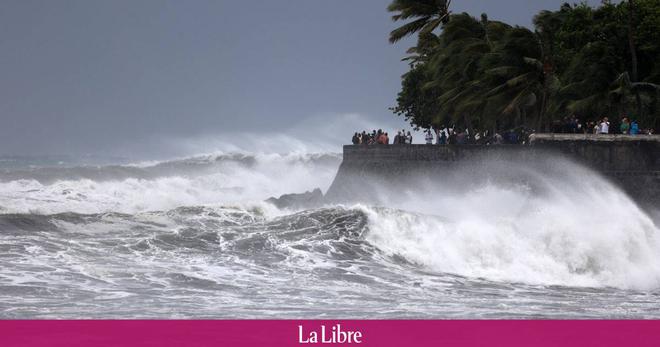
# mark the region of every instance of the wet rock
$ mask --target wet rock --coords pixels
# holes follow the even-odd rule
[[[298,194],[287,194],[283,195],[278,198],[272,197],[265,201],[274,205],[279,208],[310,208],[317,207],[323,204],[323,195],[320,189],[318,187],[312,191],[308,191],[304,193]]]

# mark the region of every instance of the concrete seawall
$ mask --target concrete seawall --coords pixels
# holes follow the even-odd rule
[[[597,171],[627,192],[633,199],[645,206],[660,206],[660,136],[593,135],[571,134],[537,134],[532,136],[528,145],[449,145],[445,146],[429,145],[348,145],[343,147],[343,161],[333,182],[325,197],[330,201],[341,201],[351,197],[355,200],[367,200],[375,198],[372,191],[375,184],[390,186],[405,185],[405,180],[417,173],[426,173],[435,179],[442,180],[450,168],[456,168],[462,164],[484,160],[527,162],[547,161],[549,157],[561,156]]]

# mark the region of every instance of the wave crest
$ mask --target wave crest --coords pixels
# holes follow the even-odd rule
[[[0,213],[26,213],[49,214],[66,212],[87,213],[117,212],[132,213],[146,211],[167,210],[182,206],[195,206],[209,204],[256,202],[291,192],[301,192],[318,188],[327,189],[341,160],[341,156],[333,154],[291,154],[287,155],[271,154],[248,155],[244,154],[216,154],[163,162],[129,166],[77,167],[69,168],[41,168],[29,170],[8,171],[0,174]]]
[[[614,209],[597,213],[588,213],[589,196],[579,200],[565,201],[548,201],[544,199],[531,199],[523,212],[512,210],[508,213],[499,212],[496,216],[487,216],[474,211],[472,217],[462,216],[456,219],[389,209],[362,208],[369,217],[369,231],[365,239],[387,254],[400,256],[439,272],[492,280],[547,285],[602,287],[609,286],[628,289],[660,289],[660,251],[659,230],[650,219],[631,202],[624,199]],[[467,200],[456,197],[455,205],[470,208]]]

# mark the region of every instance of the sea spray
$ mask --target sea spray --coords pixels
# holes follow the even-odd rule
[[[0,318],[321,318],[338,317],[369,318],[633,318],[658,317],[658,231],[652,220],[618,189],[594,173],[569,162],[555,161],[548,167],[512,162],[476,163],[467,170],[457,165],[454,174],[402,177],[402,185],[371,186],[379,198],[357,204],[330,204],[321,207],[281,210],[263,201],[266,197],[328,187],[339,165],[338,155],[267,155],[242,153],[205,156],[138,165],[7,171],[0,175],[0,203],[6,210],[0,216]]]
[[[370,230],[365,239],[389,254],[395,254],[438,271],[470,277],[548,285],[584,286],[644,289],[656,289],[660,287],[660,231],[651,218],[618,188],[594,172],[566,161],[554,160],[552,168],[521,163],[504,163],[508,166],[515,166],[517,171],[507,180],[497,168],[501,163],[483,162],[482,175],[470,175],[471,182],[421,180],[424,189],[393,199],[396,209],[362,207],[369,216]],[[459,192],[452,188],[457,185],[463,187]]]
[[[210,204],[258,203],[270,197],[293,192],[302,192],[316,188],[327,189],[339,164],[340,156],[335,154],[259,154],[255,155],[217,154],[138,166],[83,167],[62,169],[56,168],[42,168],[18,172],[26,178],[14,179],[17,172],[7,172],[0,174],[0,205],[5,213],[23,213],[30,212],[45,214],[68,212],[85,213],[118,212],[130,213],[173,209],[179,206],[192,206]]]

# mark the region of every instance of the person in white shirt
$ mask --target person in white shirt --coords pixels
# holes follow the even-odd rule
[[[599,126],[599,132],[602,134],[608,134],[609,132],[609,126],[610,124],[607,117],[605,117]]]

